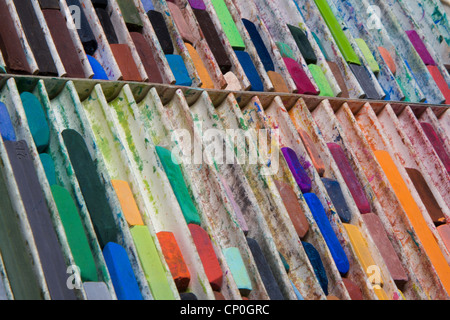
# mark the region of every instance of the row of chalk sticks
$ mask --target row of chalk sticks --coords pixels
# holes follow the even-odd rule
[[[1,0],[0,45],[3,56],[0,63],[4,72],[75,78],[87,78],[172,84],[210,89],[224,89],[232,91],[283,92],[336,97],[438,104],[445,104],[450,95],[450,78],[447,68],[450,64],[450,28],[445,11],[438,0],[407,1],[403,0],[350,0],[345,2],[336,0],[285,0],[281,1],[205,0],[31,0],[24,4],[18,0]]]
[[[415,107],[337,99],[314,100],[311,96],[298,97],[291,104],[275,93],[270,100],[252,96],[244,101],[238,94],[229,93],[218,103],[207,90],[201,90],[194,100],[189,95],[192,89],[175,89],[169,98],[153,86],[141,84],[141,90],[133,90],[131,84],[122,84],[114,94],[99,82],[87,93],[77,91],[76,82],[68,80],[57,93],[41,78],[25,90],[22,77],[4,79],[0,94],[1,168],[0,253],[1,295],[7,299],[100,299],[211,300],[215,299],[290,300],[394,300],[449,299],[450,288],[449,171],[450,109],[440,107]],[[256,151],[258,161],[249,161]],[[177,155],[184,161],[173,161],[173,155]]]

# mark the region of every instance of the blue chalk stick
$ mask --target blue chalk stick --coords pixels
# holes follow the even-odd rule
[[[188,71],[181,56],[180,55],[166,54],[166,58],[174,76],[176,80],[176,85],[183,86],[191,86],[192,84],[192,80],[189,75]]]
[[[153,5],[152,0],[141,0],[141,2],[146,13],[147,12],[151,10],[154,10],[154,6]]]
[[[328,295],[328,280],[325,269],[323,265],[323,263],[318,252],[313,245],[307,242],[302,242],[302,244],[310,262],[313,267],[315,275],[325,294],[326,295]]]
[[[116,243],[110,242],[104,246],[103,253],[104,257],[118,300],[143,300],[137,281],[133,272],[131,264],[124,248]]]
[[[302,192],[302,193],[306,193],[311,191],[312,186],[312,182],[308,175],[301,164],[294,150],[289,148],[285,147],[282,148],[282,152],[291,171],[298,185]]]
[[[39,100],[32,93],[28,92],[24,92],[20,95],[22,102],[23,106],[27,119],[30,131],[33,137],[38,152],[43,152],[47,147],[49,143],[50,132],[47,120],[45,115],[44,110]]]
[[[305,193],[303,196],[308,205],[313,216],[328,246],[329,250],[338,269],[342,274],[346,274],[349,269],[349,262],[347,257],[330,223],[326,214],[325,210],[320,201],[314,193]]]
[[[326,178],[321,179],[334,206],[342,222],[348,223],[351,219],[351,212],[348,206],[340,186],[338,182],[334,180]]]
[[[250,21],[246,19],[242,19],[243,23],[247,30],[262,62],[266,71],[276,71],[271,57],[269,52],[266,47],[263,40],[260,35],[255,25]]]
[[[94,73],[94,75],[92,79],[103,80],[109,80],[107,75],[104,69],[100,63],[93,57],[89,55],[87,55],[89,62]]]
[[[2,102],[0,102],[0,132],[3,140],[6,141],[16,141],[16,138],[14,128],[11,121],[6,105]]]
[[[58,184],[57,183],[56,177],[55,166],[52,158],[49,154],[43,153],[42,152],[39,156],[42,164],[44,168],[45,173],[50,186]]]
[[[251,292],[252,288],[251,280],[250,279],[238,248],[234,247],[230,247],[223,250],[224,255],[227,263],[232,275],[235,282],[238,288],[242,295],[246,296]]]
[[[291,279],[290,281],[292,286],[295,294],[296,294],[298,300],[304,300],[304,299],[297,288],[296,287],[292,281]]]
[[[251,84],[251,90],[249,91],[255,91],[262,92],[264,91],[264,87],[260,77],[256,68],[248,53],[244,51],[234,50],[235,53],[245,73]]]

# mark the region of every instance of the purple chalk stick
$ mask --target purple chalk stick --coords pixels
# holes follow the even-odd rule
[[[427,65],[437,65],[423,42],[420,37],[415,30],[409,30],[405,32],[408,36],[411,42],[415,48],[417,52],[422,59],[426,66]]]
[[[290,58],[284,57],[283,59],[286,66],[291,76],[295,83],[300,94],[305,94],[318,95],[319,92],[314,86],[311,82],[306,73],[299,64],[296,60]]]
[[[247,235],[249,230],[248,226],[241,210],[239,206],[236,202],[233,193],[230,188],[230,187],[227,182],[223,176],[219,175],[219,177],[229,199],[233,209],[234,210],[240,227],[244,234]]]
[[[189,0],[189,3],[192,8],[192,9],[205,10],[206,10],[206,7],[203,1],[204,0]]]
[[[304,169],[300,163],[295,151],[286,147],[281,149],[288,165],[299,187],[303,193],[307,193],[311,191],[312,185],[311,180]]]

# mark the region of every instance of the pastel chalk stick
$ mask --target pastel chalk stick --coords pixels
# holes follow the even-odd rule
[[[245,265],[241,255],[239,249],[235,247],[230,247],[223,250],[223,252],[234,281],[235,281],[236,285],[240,292],[244,296],[248,296],[252,290],[252,284]]]
[[[176,82],[176,85],[183,86],[191,86],[192,84],[192,80],[189,75],[188,71],[182,58],[180,55],[166,54],[166,58],[175,78]]]
[[[312,31],[311,32],[311,33],[315,41],[319,47],[326,61],[328,61],[330,60],[328,56],[328,54],[321,41],[317,35],[317,34]]]
[[[292,174],[294,177],[301,191],[304,193],[310,192],[312,187],[312,182],[307,173],[301,164],[299,160],[297,155],[293,149],[284,146],[281,150]]]
[[[361,290],[354,282],[346,278],[342,278],[342,280],[349,295],[352,301],[353,300],[364,300]]]
[[[174,49],[171,37],[166,24],[165,20],[163,16],[160,12],[153,10],[147,11],[147,15],[150,21],[164,53],[165,54],[174,54]]]
[[[107,286],[104,282],[84,282],[83,285],[84,291],[86,292],[87,300],[94,300],[99,301],[108,300],[112,300],[112,298]]]
[[[183,292],[187,290],[191,278],[189,270],[186,264],[181,251],[175,238],[173,233],[169,232],[162,231],[157,233],[157,237],[163,254],[166,262],[169,268],[175,283],[179,292]]]
[[[154,6],[152,0],[141,0],[141,2],[145,12],[147,12],[151,10],[154,10]]]
[[[437,64],[436,63],[432,57],[425,44],[420,37],[416,30],[406,30],[405,32],[407,35],[411,43],[414,47],[417,53],[418,53],[425,65],[431,65],[435,66]]]
[[[167,2],[167,5],[178,30],[183,40],[192,44],[195,45],[199,39],[196,39],[189,26],[184,18],[183,14],[180,9],[176,4],[171,2]]]
[[[27,119],[28,125],[34,141],[38,152],[42,152],[46,150],[49,144],[50,132],[47,120],[42,106],[36,96],[31,93],[27,92],[23,92],[20,96]]]
[[[180,298],[182,301],[187,300],[198,300],[197,296],[194,293],[190,292],[185,292],[187,293],[182,293],[180,294]]]
[[[232,192],[230,187],[227,182],[223,176],[219,175],[219,177],[225,190],[227,196],[230,202],[235,214],[240,227],[245,236],[246,234],[247,236],[249,229],[247,223],[243,214],[239,206],[236,202],[235,198]]]
[[[60,10],[59,1],[60,0],[39,0],[39,4],[42,10],[43,9],[49,9]]]
[[[201,225],[201,219],[196,207],[189,193],[188,188],[186,184],[179,164],[173,161],[172,156],[172,152],[165,148],[156,145],[156,151],[163,166],[165,172],[180,206],[185,219],[187,224],[194,224]]]
[[[239,80],[235,74],[233,72],[229,71],[224,76],[225,79],[227,83],[227,86],[225,90],[232,91],[242,91],[242,87]]]
[[[103,254],[115,291],[118,300],[144,300],[141,293],[129,259],[124,248],[116,243],[110,242],[105,245],[103,250]]]
[[[272,83],[274,88],[274,92],[281,92],[288,93],[290,92],[283,77],[278,73],[274,71],[268,71],[267,74],[269,78]]]
[[[78,15],[75,21],[77,27],[77,32],[82,43],[86,54],[89,55],[94,55],[98,47],[98,45],[95,37],[79,0],[66,0],[67,4],[69,8],[74,7],[79,8],[74,12]]]
[[[215,300],[226,300],[226,299],[222,293],[217,291],[213,291],[215,298]]]
[[[350,64],[349,65],[349,66],[352,71],[358,82],[362,88],[365,94],[367,99],[380,100],[382,98],[377,91],[372,80],[368,71],[364,65]]]
[[[173,292],[172,292],[165,274],[165,269],[161,261],[152,236],[147,226],[141,226],[137,225],[130,228],[130,232],[133,239],[140,262],[147,281],[149,285],[152,295],[155,300],[174,300],[175,298]]]
[[[54,162],[52,158],[49,154],[45,153],[40,153],[42,154],[39,154],[40,159],[45,171],[48,182],[50,186],[57,184],[55,168]]]
[[[79,58],[77,49],[76,48],[69,33],[65,19],[59,10],[44,9],[42,11],[55,44],[56,48],[64,66],[67,76],[71,78],[85,78],[83,67]]]
[[[142,78],[137,67],[132,54],[131,50],[127,44],[109,44],[114,57],[118,65],[123,77],[123,81],[142,81]]]
[[[93,57],[89,55],[87,55],[90,65],[93,71],[94,75],[92,78],[92,79],[103,80],[109,80],[109,79],[102,65]]]
[[[438,234],[439,234],[443,242],[447,249],[448,250],[450,250],[450,225],[446,224],[444,224],[437,227]]]
[[[393,279],[397,284],[401,284],[408,281],[408,277],[397,254],[394,249],[387,235],[382,223],[380,219],[376,214],[372,213],[369,213],[362,215],[362,220],[363,219],[368,229],[370,234],[381,254],[386,265]]]
[[[284,297],[273,274],[271,269],[265,257],[263,252],[258,243],[255,239],[246,237],[247,243],[250,250],[252,254],[257,268],[265,288],[271,300],[284,300]]]
[[[211,240],[206,232],[202,227],[195,224],[188,224],[188,227],[191,233],[192,238],[196,247],[204,268],[206,275],[213,290],[220,291],[222,286],[223,279],[223,275],[221,267],[213,247]]]
[[[378,286],[375,286],[374,289],[374,291],[379,300],[390,300],[385,290],[382,288]]]
[[[392,73],[393,74],[395,75],[396,73],[396,65],[394,60],[389,51],[385,48],[380,46],[381,47],[378,47],[379,52],[383,59],[386,64]]]
[[[331,33],[337,44],[345,60],[349,63],[360,65],[360,61],[357,55],[353,49],[349,41],[341,27],[338,21],[334,15],[329,5],[326,0],[314,0]]]
[[[282,57],[288,58],[295,59],[295,56],[291,48],[286,43],[280,42],[276,42],[277,47]]]
[[[328,295],[328,278],[323,263],[319,254],[315,247],[311,244],[307,242],[302,242],[303,247],[313,268],[314,272],[319,283],[325,295]]]
[[[307,64],[316,64],[317,62],[317,57],[304,31],[298,27],[289,24],[287,25],[291,33],[291,34],[295,41],[301,53]]]
[[[349,262],[347,257],[331,225],[322,203],[320,201],[314,193],[305,193],[303,196],[321,232],[323,237],[326,242],[335,263],[337,268],[341,274],[346,274],[349,269]]]
[[[327,145],[331,153],[348,188],[351,193],[356,204],[361,213],[367,213],[371,212],[371,207],[362,187],[355,174],[345,154],[340,145],[333,143],[328,143]]]
[[[305,94],[318,95],[319,93],[313,85],[305,72],[296,60],[290,58],[284,57],[283,60],[300,94]]]
[[[14,22],[9,12],[8,7],[5,1],[0,1],[0,47],[8,72],[31,74],[31,69],[28,63],[26,55],[25,55],[21,40],[17,31],[16,30]]]
[[[427,183],[422,174],[419,170],[412,168],[405,168],[407,172],[409,177],[413,183],[415,188],[426,208],[431,218],[436,225],[446,223],[446,219],[433,193]]]
[[[120,9],[122,16],[129,31],[141,31],[143,27],[143,23],[140,16],[139,12],[136,6],[133,1],[125,0],[116,0],[117,3]]]
[[[260,59],[263,64],[266,71],[275,71],[275,68],[272,59],[256,26],[251,21],[246,19],[241,19],[246,29],[249,34],[251,39]]]
[[[76,300],[74,291],[69,289],[66,283],[68,278],[65,260],[55,229],[52,222],[49,209],[47,205],[41,185],[30,156],[28,146],[26,142],[22,140],[17,142],[9,141],[4,142],[5,147],[24,206],[33,237],[42,267],[45,278],[50,295],[53,300]]]
[[[50,187],[55,203],[57,207],[62,224],[64,228],[68,243],[76,265],[80,268],[81,280],[83,281],[98,281],[97,270],[95,260],[86,235],[85,230],[75,203],[70,194],[65,188],[55,184]]]
[[[91,0],[92,4],[93,4],[94,8],[99,8],[106,9],[108,5],[108,0]]]
[[[323,176],[325,172],[325,166],[323,161],[312,139],[308,133],[304,130],[300,128],[297,131],[310,158],[315,168],[320,176]]]
[[[210,0],[218,17],[220,21],[223,30],[228,39],[231,46],[234,50],[245,50],[245,44],[240,34],[230,13],[224,0]]]
[[[126,220],[129,226],[144,225],[144,223],[142,219],[141,214],[137,205],[132,191],[127,181],[119,180],[111,180],[111,184],[112,184],[114,188],[122,208],[123,213]]]
[[[278,180],[274,180],[276,186],[282,198],[285,207],[289,215],[291,221],[294,227],[299,238],[303,238],[307,233],[309,229],[309,224],[300,206],[299,201],[296,194],[292,188],[288,184]]]
[[[103,30],[109,44],[118,44],[119,42],[113,25],[110,19],[110,17],[106,10],[106,9],[101,6],[97,7],[95,7],[95,11],[96,13]]]
[[[251,84],[251,88],[250,91],[255,91],[262,92],[264,91],[264,87],[262,81],[254,64],[251,58],[247,52],[243,51],[235,50],[236,57],[237,57],[247,77]]]
[[[326,178],[322,178],[323,185],[324,185],[339,216],[342,221],[346,223],[350,222],[352,215],[341,189],[340,184],[335,180],[330,179]]]
[[[345,98],[349,98],[349,92],[347,87],[346,82],[339,67],[335,62],[331,61],[327,61],[327,63],[341,90],[341,93],[339,97]]]
[[[297,298],[297,300],[304,300],[303,296],[301,294],[292,281],[291,279],[290,281],[291,285]]]
[[[81,191],[92,221],[99,243],[102,248],[109,242],[113,242],[119,234],[118,226],[116,225],[115,220],[106,195],[106,189],[104,185],[100,180],[100,176],[90,154],[83,137],[77,131],[70,129],[66,129],[61,134],[69,155],[70,160],[80,187]]]
[[[315,64],[309,64],[308,67],[319,89],[319,96],[331,97],[335,97],[333,91],[331,87],[320,66],[319,66]]]
[[[192,9],[205,10],[206,10],[206,7],[203,1],[204,0],[189,0],[189,3]]]
[[[420,122],[423,131],[432,145],[438,156],[444,165],[447,171],[450,173],[450,157],[447,153],[443,146],[444,146],[444,144],[440,137],[439,137],[431,124],[426,122]]]
[[[2,102],[0,102],[0,132],[3,140],[6,141],[15,141],[16,139],[15,131],[8,111],[6,105]]]
[[[159,70],[158,65],[156,61],[153,53],[149,45],[142,34],[138,32],[130,32],[130,35],[143,64],[145,70],[148,76],[148,81],[152,83],[163,83],[163,79]]]
[[[232,65],[229,58],[224,46],[220,40],[219,34],[214,25],[211,18],[206,10],[193,9],[194,13],[199,24],[201,30],[216,60],[219,67],[223,74],[225,74],[231,70]]]
[[[437,66],[431,65],[427,65],[427,68],[430,74],[434,80],[439,89],[444,96],[445,100],[444,104],[450,104],[450,88],[449,88],[445,79]]]
[[[215,88],[214,83],[210,76],[208,71],[199,54],[195,48],[189,43],[185,43],[186,47],[191,58],[193,62],[197,72],[202,82],[201,88],[213,89]]]
[[[361,51],[369,66],[373,73],[377,73],[381,70],[371,51],[364,39],[358,38],[356,38],[355,41]]]

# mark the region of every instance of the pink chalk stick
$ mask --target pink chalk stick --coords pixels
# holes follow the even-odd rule
[[[219,175],[219,177],[226,192],[226,193],[235,212],[239,225],[246,236],[248,233],[248,226],[246,222],[242,212],[239,206],[236,202],[233,194],[227,182],[224,177]]]
[[[446,101],[443,103],[448,104],[450,103],[450,90],[447,84],[438,67],[432,65],[428,65],[427,67],[431,75],[442,94],[443,94]]]
[[[444,165],[448,173],[449,172],[450,174],[450,158],[443,146],[443,142],[437,134],[432,125],[428,123],[424,122],[420,122],[422,128],[428,139],[433,146],[434,149]]]
[[[300,94],[305,94],[318,95],[319,92],[313,85],[305,72],[301,67],[298,62],[290,58],[284,57],[283,59],[288,70],[295,83]]]
[[[408,36],[411,42],[415,48],[417,52],[422,59],[425,64],[428,65],[436,65],[435,61],[434,60],[423,42],[420,37],[415,30],[409,30],[405,32]]]

